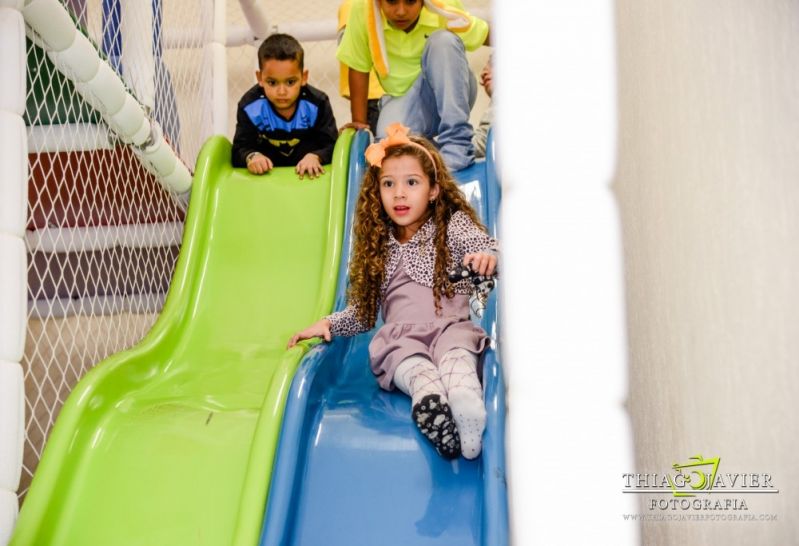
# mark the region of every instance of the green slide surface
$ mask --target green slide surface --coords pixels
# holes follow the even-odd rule
[[[306,347],[284,350],[289,335],[327,312],[332,306],[342,241],[348,156],[353,132],[348,130],[339,139],[332,164],[321,178],[301,181],[291,168],[281,168],[261,177],[230,167],[230,143],[221,136],[208,140],[199,157],[181,251],[165,306],[154,327],[136,347],[108,358],[88,373],[69,397],[56,423],[22,509],[11,545],[255,545],[258,539],[289,384]]]

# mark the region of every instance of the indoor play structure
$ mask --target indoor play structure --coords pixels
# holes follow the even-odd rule
[[[493,349],[486,358],[486,384],[491,421],[483,457],[475,462],[442,460],[427,446],[408,418],[409,406],[403,396],[380,392],[365,363],[368,334],[312,350],[291,382],[305,350],[284,351],[291,332],[331,309],[334,294],[342,305],[346,287],[345,218],[350,218],[369,135],[361,133],[351,151],[351,132],[339,138],[333,164],[322,180],[299,181],[291,169],[282,169],[263,179],[229,166],[230,144],[220,136],[210,140],[199,157],[181,253],[166,304],[154,328],[138,346],[112,357],[90,371],[69,398],[52,433],[13,536],[11,544],[256,543],[262,527],[266,544],[349,544],[355,536],[371,544],[392,524],[397,528],[379,542],[403,544],[417,536],[417,543],[454,544],[501,544],[507,542],[504,466],[504,403],[501,369]],[[459,174],[478,210],[485,211],[498,193],[486,188],[486,170],[493,168],[489,159]],[[373,503],[397,501],[399,484],[404,484],[408,514],[369,518],[373,525],[356,524]],[[496,307],[493,301],[484,318],[489,331],[496,332]],[[293,519],[268,515],[262,526],[263,509],[286,509]],[[279,432],[282,437],[278,466],[272,464]],[[281,477],[270,486],[275,505],[266,497],[271,475]],[[270,532],[294,535],[271,541]],[[405,477],[386,478],[387,467]],[[282,418],[289,391],[292,395],[286,418]],[[314,503],[339,507],[317,510]],[[396,487],[382,487],[387,478]]]
[[[7,302],[0,338],[0,544],[474,544],[503,546],[528,523],[513,518],[508,501],[514,483],[506,471],[506,376],[500,315],[504,280],[492,294],[481,322],[494,341],[484,360],[485,398],[489,419],[481,458],[446,462],[429,449],[408,418],[408,399],[378,390],[364,356],[370,335],[284,350],[290,332],[344,303],[350,224],[369,134],[347,131],[340,136],[332,162],[322,179],[301,182],[289,168],[259,178],[229,167],[230,143],[218,134],[230,134],[230,103],[252,81],[235,82],[227,74],[239,47],[252,59],[254,44],[273,31],[291,32],[303,41],[334,47],[335,19],[281,18],[272,14],[299,10],[294,4],[270,12],[262,1],[138,2],[119,0],[23,0],[0,3],[0,45],[12,61],[10,86],[0,93],[0,159],[4,181],[0,203],[0,301]],[[499,234],[500,187],[493,143],[488,157],[456,176],[491,233]],[[106,341],[105,349],[80,353],[74,338],[88,346]],[[154,326],[137,316],[157,316]]]

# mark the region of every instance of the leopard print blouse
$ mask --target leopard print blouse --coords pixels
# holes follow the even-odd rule
[[[400,244],[391,232],[389,236],[385,275],[381,287],[381,303],[389,283],[404,254],[405,271],[415,282],[432,289],[436,255],[433,240],[436,231],[436,227],[431,217],[406,244]],[[498,255],[499,251],[497,240],[489,236],[481,229],[461,210],[453,214],[447,227],[447,237],[451,258],[448,270],[454,264],[460,264],[467,253],[490,252]],[[358,321],[355,307],[349,304],[345,309],[325,317],[330,321],[332,334],[338,336],[353,336],[371,329]],[[454,284],[455,292],[459,294],[470,294],[473,286],[469,280],[462,280]]]

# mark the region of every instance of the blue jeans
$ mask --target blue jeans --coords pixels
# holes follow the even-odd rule
[[[421,60],[421,73],[406,94],[398,97],[384,95],[381,100],[381,108],[377,126],[377,139],[385,138],[387,126],[397,121],[409,127],[412,133],[420,134],[431,140],[435,137],[441,153],[448,167],[453,171],[463,169],[474,162],[474,148],[472,142],[473,128],[469,121],[470,112],[477,95],[477,82],[468,65],[464,44],[453,32],[441,29],[431,34],[427,40]]]

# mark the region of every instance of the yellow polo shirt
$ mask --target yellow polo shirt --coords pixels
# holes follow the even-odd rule
[[[346,27],[352,4],[352,0],[343,0],[338,11],[338,25],[337,29],[340,33]],[[368,94],[368,99],[379,99],[384,93],[376,74],[373,70],[370,76]],[[340,94],[348,99],[350,95],[348,78],[349,78],[347,65],[340,63]]]
[[[382,16],[386,51],[391,72],[384,78],[380,78],[380,82],[386,93],[395,96],[403,96],[421,73],[421,59],[427,37],[437,30],[446,29],[446,19],[422,7],[417,25],[408,33],[394,28]],[[374,64],[369,46],[367,26],[367,0],[353,0],[348,22],[336,55],[341,62],[360,72],[370,72]],[[468,32],[454,32],[463,42],[467,50],[472,51],[483,45],[488,34],[488,23],[471,15],[472,25]],[[448,5],[463,10],[463,6],[460,0],[443,0]]]

